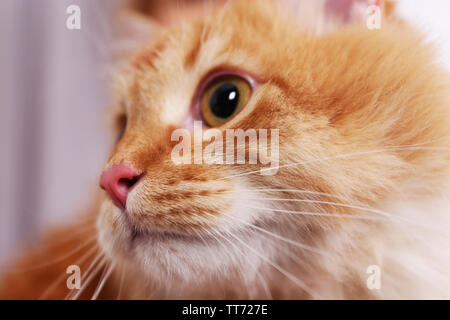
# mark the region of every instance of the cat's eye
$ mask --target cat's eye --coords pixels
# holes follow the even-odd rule
[[[241,77],[233,75],[226,75],[228,76],[223,76],[210,83],[206,88],[200,98],[200,109],[202,117],[206,124],[212,127],[220,126],[228,121],[241,111],[248,101],[251,95],[252,89],[248,81]]]

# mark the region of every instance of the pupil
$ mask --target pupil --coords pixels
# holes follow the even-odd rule
[[[231,116],[235,111],[238,105],[239,99],[239,93],[238,89],[234,84],[230,83],[224,83],[217,88],[213,93],[210,99],[210,107],[213,114],[218,117],[223,118],[227,118]]]

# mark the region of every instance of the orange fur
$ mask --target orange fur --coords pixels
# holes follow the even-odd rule
[[[97,226],[100,246],[110,260],[138,278],[126,280],[126,286],[140,289],[133,297],[232,298],[397,298],[413,296],[448,297],[450,288],[439,288],[434,292],[419,285],[414,292],[401,291],[402,285],[412,279],[405,276],[404,283],[386,282],[384,292],[372,292],[365,287],[364,269],[371,264],[380,264],[387,276],[399,273],[400,263],[390,259],[399,239],[410,236],[407,224],[392,231],[393,222],[351,219],[342,215],[360,216],[365,213],[361,206],[380,209],[385,201],[392,199],[427,199],[435,195],[448,193],[450,146],[449,75],[434,63],[434,51],[416,31],[404,24],[384,24],[381,30],[372,31],[357,25],[344,27],[323,36],[305,32],[300,21],[290,18],[271,2],[260,1],[249,10],[248,1],[234,1],[231,5],[197,22],[169,31],[134,55],[120,82],[119,93],[127,119],[125,134],[115,148],[105,167],[125,163],[145,175],[129,195],[127,204],[128,222],[107,198],[103,202]],[[241,113],[220,128],[280,128],[280,168],[274,176],[255,174],[236,176],[242,173],[260,169],[259,165],[174,165],[170,159],[173,144],[169,136],[190,111],[192,98],[202,80],[214,70],[235,70],[253,76],[258,84],[249,103]],[[27,273],[25,278],[8,276],[1,297],[33,298],[43,290],[48,273],[61,273],[72,259],[63,261],[49,270]],[[280,241],[276,244],[247,225],[255,225],[328,254],[324,255]],[[209,237],[217,230],[240,237],[251,247],[259,249],[263,259],[235,238],[219,239]],[[304,282],[303,287],[269,264],[268,259]],[[289,215],[282,210],[333,214],[320,216]],[[265,195],[257,195],[244,191],[253,188],[276,189]],[[31,253],[18,266],[34,263],[42,259]],[[70,248],[65,246],[57,250],[48,249],[45,260]],[[264,203],[269,210],[245,209],[249,202],[253,207]],[[110,289],[117,287],[118,277],[114,274],[109,280]],[[384,241],[398,231],[391,249]],[[68,293],[62,288],[49,297],[60,298]],[[268,202],[267,197],[301,201]],[[413,245],[403,245],[398,250],[415,250]],[[445,256],[438,263],[443,267],[449,264]],[[430,231],[419,230],[426,240]],[[423,219],[438,219],[437,215],[431,214]],[[103,298],[112,296],[106,287]],[[234,247],[245,251],[240,257]],[[310,191],[301,194],[291,190]],[[76,236],[72,243],[80,243]],[[445,272],[436,273],[445,278]]]
[[[85,241],[94,236],[95,224],[94,223],[93,216],[89,219],[83,218],[84,221],[75,225],[67,226],[54,231],[39,241],[39,247],[27,250],[18,257],[13,265],[6,265],[4,275],[0,287],[0,299],[63,299],[70,293],[65,282],[69,275],[66,272],[67,267],[73,264],[80,264],[81,271],[86,269],[95,254],[95,247],[99,248],[94,241],[87,243]],[[90,298],[95,288],[96,282],[92,282],[93,287],[88,288],[81,298]],[[108,297],[107,290],[103,291],[103,297]],[[93,252],[84,259],[84,257],[88,252]],[[98,273],[97,280],[101,277]],[[114,298],[113,294],[109,297]]]

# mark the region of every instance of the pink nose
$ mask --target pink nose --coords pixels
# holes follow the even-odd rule
[[[123,210],[126,208],[126,203],[128,194],[131,189],[138,181],[140,177],[136,170],[130,167],[123,164],[117,164],[119,165],[114,165],[103,172],[100,179],[100,187],[106,191],[109,195],[116,206]]]

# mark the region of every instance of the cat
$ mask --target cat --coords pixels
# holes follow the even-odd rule
[[[104,168],[100,184],[105,189],[99,210],[94,210],[78,223],[56,231],[41,242],[41,249],[23,253],[3,274],[0,297],[30,299],[164,299],[168,298],[289,299],[363,299],[450,298],[450,218],[448,202],[450,157],[450,75],[437,64],[433,46],[424,42],[421,33],[402,21],[384,20],[381,29],[371,30],[360,24],[347,24],[338,28],[306,26],[305,7],[298,11],[274,1],[232,1],[201,19],[164,32],[132,54],[117,83],[118,109],[118,142]],[[212,129],[279,129],[279,165],[275,174],[261,174],[261,164],[176,164],[170,159],[175,143],[171,137],[175,129],[190,131],[194,120],[203,120],[205,132]],[[82,270],[82,289],[68,290],[66,267],[77,264]]]

